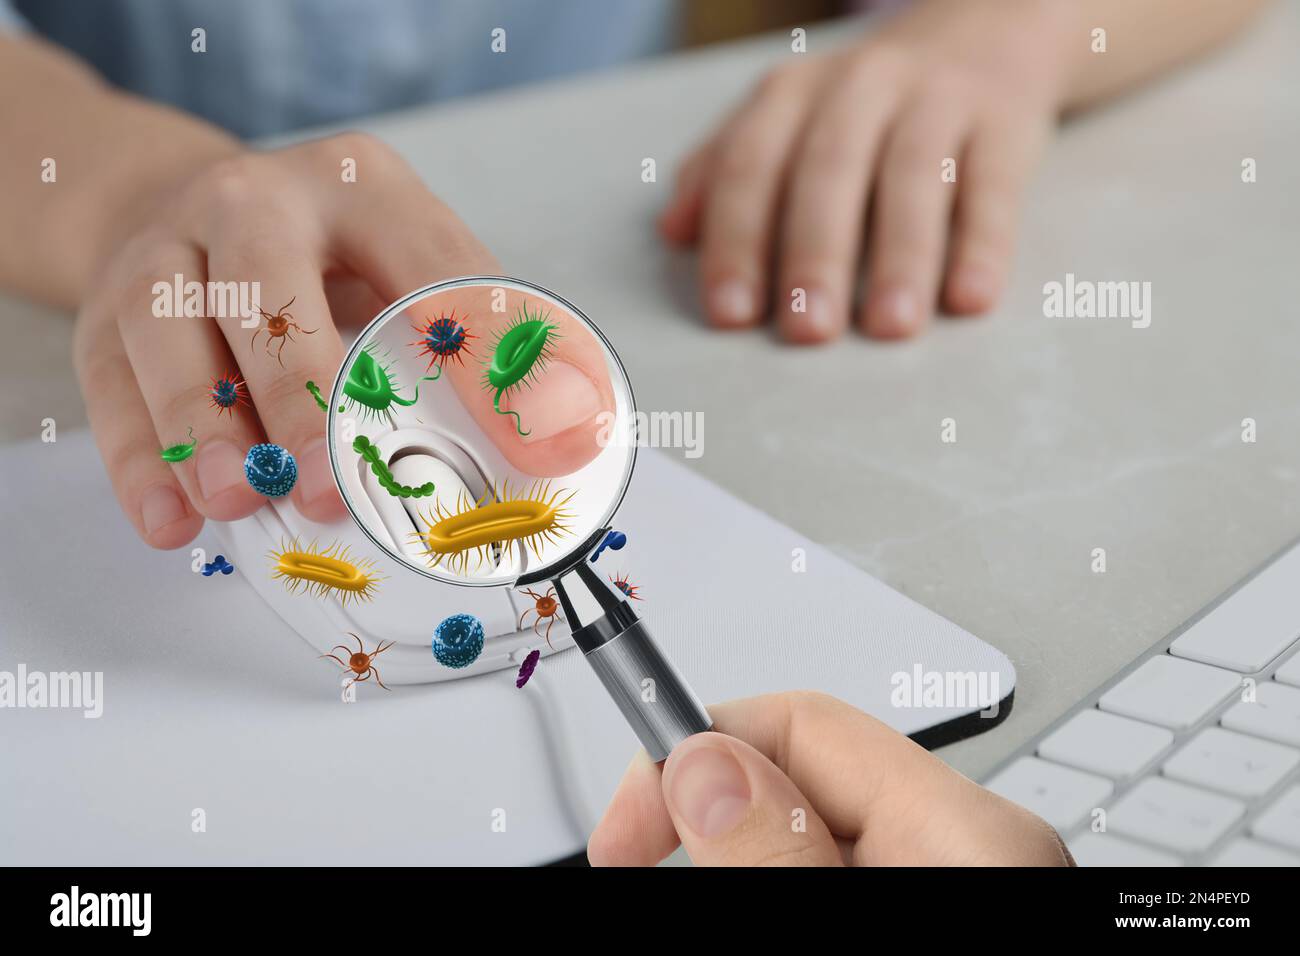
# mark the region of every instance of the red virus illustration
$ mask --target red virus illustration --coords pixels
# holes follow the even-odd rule
[[[233,410],[237,404],[249,405],[249,395],[245,381],[237,373],[228,373],[220,377],[212,379],[209,390],[210,400],[210,406],[218,409],[218,416],[224,412],[229,414],[233,419]]]
[[[433,381],[439,379],[446,361],[453,359],[463,366],[463,355],[472,355],[467,342],[476,337],[468,332],[462,320],[457,320],[454,308],[450,315],[442,315],[435,319],[427,320],[423,326],[413,325],[412,329],[421,337],[415,342],[409,344],[420,347],[420,353],[429,357],[427,372],[438,366],[437,372],[428,378]]]
[[[625,574],[621,576],[611,578],[612,583],[628,598],[634,600],[642,600],[638,595],[639,587],[631,584],[628,579],[628,576]]]

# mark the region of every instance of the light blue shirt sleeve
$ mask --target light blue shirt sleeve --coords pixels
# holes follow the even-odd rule
[[[0,0],[0,25],[29,29],[81,58],[113,85],[199,115],[248,138],[326,123],[603,67],[670,48],[676,33],[677,0],[242,0]]]
[[[0,31],[7,32],[26,31],[30,29],[29,25],[17,12],[7,0],[0,0]]]

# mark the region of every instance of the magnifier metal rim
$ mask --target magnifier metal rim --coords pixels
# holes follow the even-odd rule
[[[345,357],[335,378],[327,413],[327,445],[332,474],[351,519],[371,542],[406,568],[441,583],[469,587],[511,587],[524,577],[537,580],[554,576],[574,566],[573,551],[568,552],[560,559],[540,569],[532,570],[509,581],[452,580],[431,569],[416,566],[408,557],[400,555],[377,538],[357,515],[349,498],[341,471],[334,427],[346,374],[356,355],[366,344],[372,330],[411,303],[432,293],[465,286],[504,285],[530,289],[555,301],[584,323],[587,329],[595,334],[613,360],[627,390],[632,427],[631,453],[621,485],[610,506],[596,525],[597,530],[606,527],[622,503],[634,472],[638,447],[636,403],[630,379],[617,352],[599,327],[580,309],[564,297],[532,282],[507,276],[475,275],[442,280],[413,291],[384,309],[363,328]],[[575,543],[576,551],[585,541]]]

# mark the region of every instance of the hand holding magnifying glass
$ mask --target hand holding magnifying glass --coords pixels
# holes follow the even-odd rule
[[[473,277],[430,285],[391,305],[365,329],[346,357],[331,394],[327,429],[331,464],[344,501],[357,524],[376,545],[410,570],[443,583],[476,587],[522,586],[550,581],[579,646],[652,758],[662,761],[678,741],[712,726],[704,707],[656,645],[621,591],[600,577],[587,558],[604,539],[631,478],[637,447],[635,403],[624,369],[609,343],[576,307],[540,287],[507,278]]]

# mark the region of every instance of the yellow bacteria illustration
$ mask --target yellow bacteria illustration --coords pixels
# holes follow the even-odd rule
[[[525,547],[536,555],[542,546],[570,532],[566,523],[572,516],[563,508],[577,492],[551,491],[551,482],[537,481],[526,489],[511,489],[507,481],[498,497],[489,490],[477,503],[462,494],[458,499],[454,511],[447,511],[439,504],[430,515],[419,514],[427,529],[414,535],[422,545],[430,567],[442,565],[454,573],[461,574],[467,570],[471,551],[476,555],[478,567],[490,555],[508,557],[516,546]]]
[[[301,590],[317,595],[336,594],[345,607],[350,600],[367,601],[372,599],[381,578],[374,570],[374,562],[365,558],[353,559],[350,554],[350,548],[338,542],[323,550],[318,548],[315,542],[305,546],[295,539],[286,544],[282,543],[280,551],[271,551],[268,556],[274,559],[272,578],[283,580],[287,589],[293,594]]]

